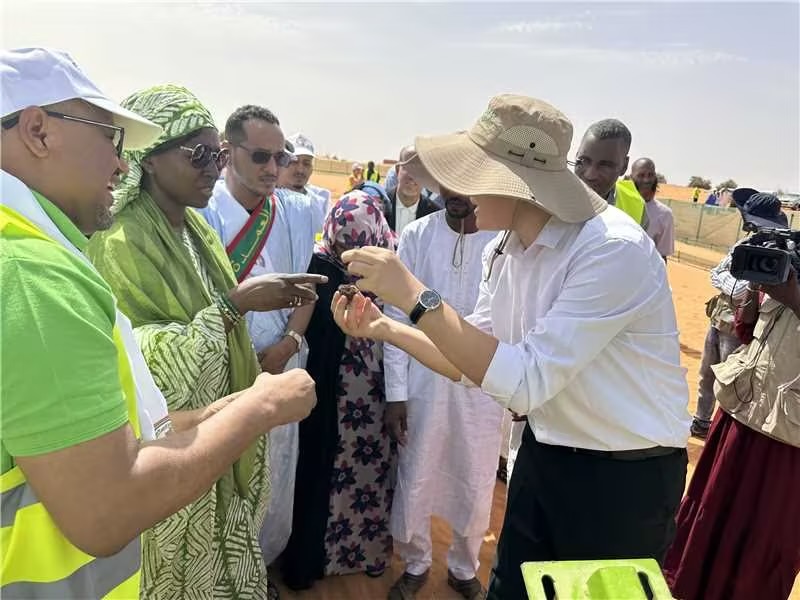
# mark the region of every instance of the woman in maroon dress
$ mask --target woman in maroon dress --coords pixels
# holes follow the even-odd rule
[[[767,295],[760,305],[758,291],[752,290],[743,308],[736,311],[737,332],[746,344],[722,363],[713,367],[718,383],[717,396],[720,406],[688,490],[677,515],[677,534],[666,558],[664,570],[673,593],[679,600],[786,600],[800,569],[800,283],[793,271],[787,282],[776,286],[762,286]]]

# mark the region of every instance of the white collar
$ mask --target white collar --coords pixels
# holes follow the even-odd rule
[[[402,210],[411,211],[416,211],[419,205],[420,200],[418,198],[417,202],[410,206],[407,206],[400,200],[399,195],[396,199],[398,209]]]
[[[19,213],[45,232],[48,236],[56,240],[89,265],[91,264],[87,257],[76,247],[71,243],[47,214],[36,199],[28,186],[23,182],[6,171],[0,170],[0,189],[2,189],[2,196],[0,196],[0,203]]]
[[[573,224],[565,223],[552,215],[529,248],[523,248],[518,236],[515,232],[511,234],[507,247],[507,251],[511,254],[520,255],[524,255],[534,248],[538,247],[555,248]]]

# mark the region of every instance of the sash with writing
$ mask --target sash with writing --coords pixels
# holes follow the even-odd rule
[[[274,195],[268,199],[264,198],[251,214],[241,230],[227,246],[226,250],[238,281],[241,282],[248,276],[256,262],[271,232],[274,222],[276,210],[276,204]]]

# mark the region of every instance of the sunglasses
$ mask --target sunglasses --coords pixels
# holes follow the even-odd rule
[[[113,131],[113,137],[109,138],[115,146],[117,157],[121,159],[124,142],[124,128],[83,118],[73,116],[50,110],[42,109],[49,116],[60,119],[89,125]],[[2,128],[9,129],[17,125],[19,121],[19,114],[9,118],[2,122]]]
[[[240,144],[232,144],[235,146],[242,148],[250,154],[251,161],[255,164],[267,164],[274,158],[277,166],[282,168],[288,166],[292,159],[293,155],[283,150],[277,152],[273,152],[265,150],[254,150]]]
[[[213,161],[218,170],[222,170],[227,162],[227,153],[222,150],[216,150],[205,144],[197,144],[194,148],[190,148],[180,145],[180,149],[191,154],[189,160],[192,167],[199,170],[203,169]]]

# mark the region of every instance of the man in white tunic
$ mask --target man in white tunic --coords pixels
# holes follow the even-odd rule
[[[306,196],[309,198],[314,215],[315,232],[321,234],[324,221],[330,209],[331,192],[327,189],[312,185],[309,181],[314,169],[315,151],[313,142],[304,133],[297,133],[287,138],[293,148],[293,157],[288,167],[283,169],[279,177],[279,186]]]
[[[389,599],[410,599],[425,584],[432,563],[431,516],[436,515],[445,519],[453,528],[453,539],[447,558],[449,584],[466,598],[482,598],[485,592],[476,578],[479,550],[489,524],[501,437],[503,408],[478,389],[468,389],[428,369],[397,347],[386,345],[384,358],[387,400],[386,423],[391,435],[400,444],[398,474],[391,520],[391,529],[396,551],[405,562],[405,572],[389,592]],[[494,237],[493,232],[478,232],[472,201],[442,188],[446,208],[413,222],[403,231],[398,250],[401,260],[417,278],[438,290],[461,315],[469,315],[476,304],[480,282],[483,249]],[[407,315],[396,308],[387,306],[386,312],[397,320],[409,323]]]
[[[309,197],[276,187],[279,172],[289,161],[283,150],[285,142],[276,118],[268,109],[248,106],[237,110],[228,120],[225,134],[227,143],[247,150],[241,153],[231,152],[224,179],[217,180],[212,198],[202,214],[220,236],[240,279],[271,273],[304,273],[313,253],[315,226],[314,211]],[[270,434],[270,454],[271,486],[270,503],[261,534],[261,544],[266,564],[271,564],[283,550],[291,533],[296,464],[298,453],[298,423],[275,428]],[[304,367],[308,351],[303,338],[313,310],[311,305],[306,307],[246,314],[248,328],[263,370],[273,374]],[[260,209],[265,215],[262,224],[255,220]],[[251,227],[254,235],[245,235]]]

